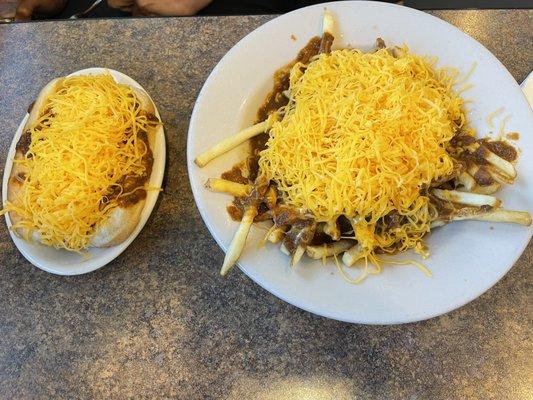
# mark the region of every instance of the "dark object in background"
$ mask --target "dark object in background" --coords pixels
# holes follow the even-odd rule
[[[412,8],[421,9],[466,9],[470,8],[485,9],[494,9],[533,8],[533,0],[404,0],[404,5]]]
[[[306,6],[323,3],[329,0],[213,0],[213,2],[200,11],[197,15],[237,15],[260,14],[279,14],[288,12]],[[108,6],[105,0],[85,15],[85,17],[92,18],[119,17],[129,16],[130,14],[121,11]],[[70,0],[63,12],[54,18],[67,19],[76,14],[88,9],[94,2],[94,0]]]
[[[258,14],[270,14],[283,13],[288,11],[288,4],[293,3],[292,1],[276,0],[269,1],[253,0],[248,1],[230,0],[224,0],[220,1],[214,0],[212,3],[200,11],[198,15],[235,15]]]
[[[235,15],[258,14],[279,14],[288,12],[306,6],[322,3],[329,0],[213,0],[212,3],[199,12],[199,15]],[[409,7],[420,9],[454,9],[477,8],[533,8],[533,0],[404,0],[404,4]],[[63,11],[51,19],[67,19],[88,9],[94,2],[94,0],[70,0]],[[127,17],[131,14],[107,6],[107,0],[103,0],[101,3],[84,16],[91,18]],[[397,2],[392,0],[386,2]]]
[[[73,15],[81,13],[90,8],[93,4],[95,0],[69,0],[65,9],[61,13],[51,18],[58,19],[68,19]],[[107,0],[104,0],[94,8],[88,13],[83,17],[94,18],[123,17],[129,16],[131,14],[109,7],[107,4]]]
[[[214,0],[212,3],[199,12],[200,15],[236,15],[259,14],[279,14],[289,12],[296,9],[311,5],[323,3],[330,0],[255,0]]]

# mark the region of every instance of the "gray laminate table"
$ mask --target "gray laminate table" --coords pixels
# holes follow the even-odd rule
[[[273,17],[269,16],[109,20],[46,22],[0,26],[0,166],[4,164],[8,146],[24,111],[42,86],[54,77],[91,66],[107,66],[132,76],[152,94],[165,121],[169,157],[164,190],[154,214],[130,248],[107,267],[82,277],[57,277],[32,267],[17,251],[0,221],[0,398],[168,398],[199,399],[204,398],[381,399],[525,399],[531,396],[532,374],[531,315],[527,297],[531,295],[531,268],[533,249],[531,243],[513,269],[491,290],[461,309],[428,321],[400,326],[372,326],[350,325],[318,317],[279,301],[236,270],[225,280],[217,274],[223,255],[205,227],[194,204],[187,177],[185,154],[188,122],[196,96],[208,74],[225,52],[247,33]],[[533,66],[533,10],[500,11],[433,12],[484,43],[520,82]]]

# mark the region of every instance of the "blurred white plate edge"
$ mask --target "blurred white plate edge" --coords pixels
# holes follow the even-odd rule
[[[532,71],[520,85],[521,88],[531,107],[533,107],[533,73]]]

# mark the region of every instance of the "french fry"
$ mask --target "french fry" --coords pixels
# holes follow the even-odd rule
[[[460,184],[464,186],[464,188],[468,191],[472,191],[472,189],[476,186],[476,182],[472,176],[468,173],[466,172],[462,172],[457,179]]]
[[[444,225],[448,222],[466,220],[471,220],[495,222],[502,223],[513,223],[527,226],[531,225],[532,221],[531,215],[527,212],[501,209],[483,210],[482,208],[472,207],[464,207],[445,219],[438,219],[432,222],[430,226],[433,228]]]
[[[486,170],[489,172],[493,179],[502,184],[513,184],[514,180],[514,178],[512,178],[503,173],[498,169],[491,166],[485,166]]]
[[[326,9],[323,16],[322,31],[322,39],[320,45],[319,53],[331,53],[332,38],[333,39],[334,20],[333,16],[330,11]]]
[[[209,163],[210,161],[226,152],[231,150],[242,143],[257,135],[267,131],[271,125],[270,118],[264,121],[247,128],[241,131],[236,134],[221,141],[196,158],[195,162],[199,167],[203,167]]]
[[[495,207],[499,206],[501,203],[501,201],[491,196],[480,194],[450,190],[434,189],[433,194],[439,199],[461,204],[475,206],[489,205]]]
[[[292,267],[296,266],[301,259],[304,253],[305,253],[305,248],[299,244],[293,254],[288,250],[284,243],[281,243],[280,248],[281,252],[286,255],[290,257],[291,257],[290,264],[291,268]]]
[[[306,253],[310,258],[315,259],[321,259],[333,256],[341,253],[346,251],[352,247],[354,242],[350,240],[342,240],[335,242],[331,243],[317,246],[306,246]]]
[[[483,166],[483,171],[480,166],[475,164],[470,164],[467,169],[467,173],[473,177],[476,185],[475,187],[494,183],[494,177],[490,174],[489,170],[489,166]],[[475,190],[470,190],[473,191]]]
[[[474,193],[489,195],[495,193],[500,190],[501,186],[501,184],[496,182],[492,184],[487,186],[475,186],[472,190],[473,194]]]
[[[475,153],[473,152],[477,151],[480,146],[481,145],[477,142],[474,142],[466,146],[463,147],[471,153]]]
[[[315,232],[316,234],[325,233],[324,231],[326,224],[325,222],[320,222],[316,224]]]
[[[478,171],[479,171],[479,166],[475,164],[470,164],[467,170],[467,171],[471,176],[475,176]]]
[[[481,209],[468,207],[459,210],[452,218],[453,221],[466,220],[474,220],[495,222],[508,223],[514,223],[527,226],[531,225],[532,220],[531,216],[528,212],[499,209],[496,209],[485,211]]]
[[[290,265],[293,267],[297,265],[305,252],[305,248],[303,246],[299,245],[292,256]]]
[[[336,220],[332,221],[330,221],[326,223],[323,230],[325,234],[329,235],[334,241],[336,241],[340,240],[341,234],[339,227]]]
[[[268,237],[267,235],[267,240],[272,243],[277,243],[281,241],[284,237],[285,233],[284,229],[280,227],[281,228],[276,228],[269,232]]]
[[[322,24],[322,31],[323,35],[328,34],[333,35],[334,23],[335,25],[334,19],[332,14],[327,8],[324,12]]]
[[[485,160],[491,164],[502,173],[507,176],[513,179],[516,177],[516,171],[514,167],[511,163],[504,159],[487,149],[484,149],[483,153]]]
[[[267,191],[264,197],[266,206],[270,209],[272,209],[276,206],[277,200],[277,192],[274,186],[270,186],[267,190]]]
[[[343,263],[347,266],[350,267],[354,265],[358,260],[362,258],[364,253],[363,252],[362,246],[360,244],[356,244],[348,250],[344,252],[342,259]]]
[[[473,153],[479,149],[484,159],[496,169],[499,175],[503,175],[507,178],[506,182],[512,183],[516,175],[516,170],[512,164],[508,161],[500,157],[485,147],[476,142],[466,147],[467,150]],[[473,173],[469,171],[471,174]]]
[[[245,197],[249,195],[252,189],[251,185],[237,183],[235,182],[219,178],[209,178],[206,183],[205,186],[208,190],[230,194],[237,197]]]
[[[292,256],[291,255],[289,251],[286,247],[284,243],[282,242],[280,246],[280,251],[284,254],[288,256]]]
[[[489,174],[493,181],[502,184],[512,184],[514,180],[504,175],[500,172],[489,165],[486,165],[482,167],[484,171]],[[468,173],[475,178],[478,173],[481,169],[478,165],[473,164],[468,167]],[[479,191],[475,190],[471,190],[474,192],[484,194],[491,194],[489,193],[484,193],[483,190]],[[482,185],[477,184],[476,188],[483,187]],[[486,187],[491,186],[495,183],[494,182],[486,186]],[[490,193],[490,189],[489,190]]]
[[[432,229],[443,226],[447,224],[447,221],[442,220],[438,219],[433,221],[430,223],[430,229]]]
[[[223,276],[227,274],[236,263],[244,247],[250,229],[254,219],[257,214],[257,208],[254,206],[250,206],[245,211],[239,227],[234,236],[226,254],[220,273]]]

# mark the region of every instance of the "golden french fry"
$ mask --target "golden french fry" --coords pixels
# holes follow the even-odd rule
[[[295,253],[291,255],[290,251],[287,248],[284,243],[281,243],[280,249],[282,253],[286,255],[291,257],[290,264],[291,267],[294,267],[301,259],[301,258],[305,252],[305,248],[304,247],[299,245],[294,252]]]
[[[476,181],[474,179],[470,174],[466,172],[462,172],[457,179],[460,184],[462,184],[467,191],[471,191],[476,185]]]
[[[280,251],[284,254],[288,256],[292,256],[291,255],[289,251],[286,247],[284,243],[281,243],[280,247]]]
[[[320,45],[319,53],[330,53],[332,44],[334,39],[333,31],[334,27],[334,20],[333,16],[329,10],[325,9],[324,12],[322,24],[322,37]]]
[[[325,224],[324,229],[324,233],[325,233],[331,237],[334,241],[336,241],[340,240],[341,233],[338,225],[336,220],[332,221],[330,221]]]
[[[456,203],[467,205],[477,206],[488,205],[495,207],[499,206],[501,203],[501,201],[491,196],[486,195],[467,192],[463,192],[452,190],[433,189],[433,194],[440,199],[450,201]]]
[[[272,209],[276,206],[277,200],[277,194],[276,190],[274,186],[270,186],[267,191],[264,197],[266,206],[270,209]]]
[[[483,154],[486,161],[487,161],[491,164],[502,173],[507,176],[513,179],[516,177],[516,171],[513,165],[508,161],[500,157],[494,153],[487,149],[485,149]]]
[[[527,226],[531,225],[532,221],[531,216],[528,212],[523,211],[519,211],[499,209],[492,209],[486,210],[482,208],[474,207],[463,207],[463,208],[456,210],[453,214],[442,219],[437,219],[431,223],[431,228],[433,228],[444,225],[449,222],[464,220],[471,220],[486,221],[502,223],[514,223]]]
[[[317,246],[306,246],[306,252],[309,257],[313,259],[321,259],[333,256],[341,253],[346,251],[351,248],[355,243],[351,240],[342,240],[335,242],[331,243]]]
[[[196,158],[195,162],[199,167],[203,167],[215,158],[221,155],[253,137],[268,130],[271,124],[270,119],[264,121],[247,128],[241,131],[236,134],[221,141]]]
[[[493,167],[494,166],[485,166],[485,169],[489,172],[493,179],[502,184],[513,184],[514,180],[514,178],[512,178],[503,173],[498,169]]]
[[[479,166],[475,164],[471,164],[468,168],[467,170],[468,172],[471,176],[475,176],[476,174],[479,170]]]
[[[477,208],[471,208],[469,207],[458,210],[456,214],[452,218],[453,221],[464,220],[473,220],[508,223],[514,223],[527,226],[531,225],[532,220],[529,212],[499,209],[495,209],[487,211]]]
[[[442,220],[438,219],[433,221],[430,223],[430,229],[432,229],[443,226],[447,224],[447,221]]]
[[[497,181],[485,186],[483,186],[476,183],[478,185],[471,191],[477,193],[484,194],[488,194],[495,193],[490,191],[492,188],[487,187],[494,185],[494,183],[506,184],[512,184],[513,180],[500,172],[496,169],[489,165],[484,165],[483,170],[485,171],[484,175],[488,174],[493,181]],[[481,168],[477,165],[473,164],[468,167],[468,173],[475,178]],[[483,189],[477,190],[475,189],[481,187],[486,187],[488,188],[485,192]]]
[[[237,183],[235,182],[219,178],[209,178],[205,185],[206,188],[212,191],[217,192],[221,192],[225,193],[230,194],[237,197],[244,197],[249,195],[252,189],[251,185]]]
[[[291,259],[291,264],[290,262],[291,267],[293,267],[297,265],[305,252],[305,248],[303,246],[299,245],[296,249]]]
[[[363,249],[361,245],[360,244],[356,244],[348,250],[343,254],[342,260],[345,265],[349,267],[353,266],[357,261],[363,257]]]
[[[496,192],[501,189],[501,184],[496,182],[492,184],[487,186],[475,186],[472,190],[473,193],[483,194],[488,195],[492,194]]]
[[[323,17],[322,30],[323,35],[327,33],[328,34],[333,35],[334,23],[335,25],[334,19],[332,14],[329,10],[325,9]]]
[[[285,232],[283,228],[276,228],[269,232],[269,233],[267,237],[267,240],[272,243],[277,243],[281,241],[284,238]]]
[[[516,171],[513,165],[508,161],[500,157],[485,147],[476,142],[466,147],[470,152],[474,152],[479,149],[484,159],[490,164],[497,170],[498,175],[504,175],[501,179],[505,179],[505,183],[512,183],[516,175]],[[474,175],[471,170],[469,170],[470,175]]]
[[[220,273],[223,276],[227,274],[236,263],[244,247],[250,229],[254,219],[257,214],[257,208],[254,206],[250,206],[245,211],[239,227],[234,236],[226,254]]]
[[[477,151],[480,146],[481,145],[477,142],[474,142],[466,146],[463,147],[471,153],[475,153],[473,152]]]

